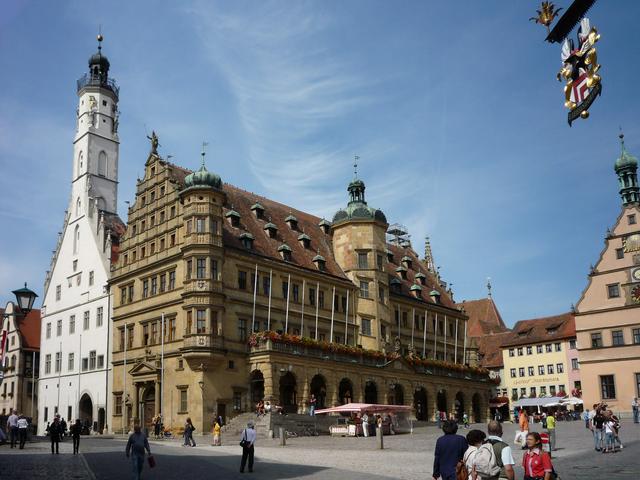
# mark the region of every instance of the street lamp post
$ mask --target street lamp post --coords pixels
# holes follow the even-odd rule
[[[26,282],[24,288],[12,291],[16,298],[16,302],[8,302],[7,306],[12,305],[12,313],[3,313],[0,325],[0,385],[2,384],[4,377],[4,363],[7,344],[7,338],[9,327],[8,320],[10,317],[25,316],[32,310],[35,299],[39,296],[34,292],[27,288]],[[34,364],[32,368],[36,368]]]

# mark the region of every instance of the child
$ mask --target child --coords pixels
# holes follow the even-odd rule
[[[216,421],[214,425],[213,434],[213,446],[221,446],[221,442],[220,437],[221,429],[220,425],[218,421]]]

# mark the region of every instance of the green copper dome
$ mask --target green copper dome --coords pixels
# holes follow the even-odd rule
[[[363,180],[355,179],[348,186],[348,191],[350,196],[350,200],[346,208],[338,210],[333,217],[333,225],[339,223],[352,220],[374,220],[382,222],[386,224],[387,220],[385,215],[381,210],[368,206],[364,196],[365,186]]]
[[[222,190],[222,180],[217,174],[208,171],[203,163],[200,168],[200,169],[186,176],[184,181],[185,185],[185,189],[190,188],[213,188],[218,190]]]
[[[624,137],[621,133],[620,137],[621,139],[621,152],[620,157],[616,160],[615,165],[615,170],[617,171],[621,169],[630,168],[637,168],[638,162],[637,158],[627,152],[624,143]]]

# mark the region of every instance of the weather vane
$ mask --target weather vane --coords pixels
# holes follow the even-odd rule
[[[353,163],[354,169],[354,178],[358,179],[357,178],[357,173],[358,161],[360,158],[358,155],[354,155],[354,165]]]
[[[205,147],[209,145],[209,143],[204,141],[202,143],[202,150],[201,154],[202,158],[202,163],[203,167],[205,163],[205,157],[206,153],[205,149],[207,148]]]
[[[589,108],[602,91],[601,77],[598,73],[600,66],[597,61],[597,53],[594,45],[600,38],[596,28],[591,26],[589,19],[584,16],[597,0],[574,0],[551,30],[550,26],[563,8],[557,9],[553,3],[546,1],[542,2],[540,10],[537,10],[537,16],[529,19],[546,27],[548,34],[545,40],[551,43],[562,43],[561,53],[562,67],[557,76],[559,81],[565,81],[564,91],[565,97],[564,105],[569,110],[568,117],[569,126],[578,118],[589,118]],[[573,41],[567,37],[579,22],[579,26],[577,34],[578,45],[576,48]]]

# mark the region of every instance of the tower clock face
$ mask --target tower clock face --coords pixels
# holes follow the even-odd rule
[[[631,274],[633,281],[638,282],[640,282],[640,268],[636,268],[638,269],[634,269]]]
[[[632,300],[636,303],[640,303],[640,286],[635,286],[631,291],[631,296]]]

